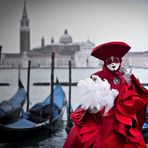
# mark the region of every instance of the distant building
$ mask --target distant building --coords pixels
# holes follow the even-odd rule
[[[90,57],[91,51],[91,49],[96,45],[88,40],[89,41],[80,43],[80,50],[75,53],[74,58],[75,63],[75,67],[99,67],[99,62],[100,64],[99,60],[98,60],[95,58],[91,56]]]
[[[148,51],[144,51],[146,52],[131,52],[127,53],[123,59],[125,65],[128,66],[136,68],[136,67],[139,68],[139,67],[144,68],[148,68]]]
[[[97,64],[95,63],[97,62],[93,62],[92,58],[89,57],[91,49],[95,46],[94,45],[93,43],[89,41],[81,43],[82,42],[76,43],[75,41],[74,43],[72,38],[68,33],[67,29],[65,29],[64,34],[60,36],[59,41],[60,42],[55,42],[53,37],[51,40],[51,43],[48,45],[45,44],[45,40],[42,36],[41,42],[41,46],[30,50],[30,29],[29,25],[30,21],[29,22],[26,6],[26,2],[24,2],[24,6],[21,20],[20,21],[20,53],[18,54],[4,54],[2,60],[2,65],[5,67],[18,67],[19,64],[23,67],[27,67],[28,61],[29,59],[31,62],[31,66],[34,67],[50,67],[51,65],[51,56],[52,52],[55,52],[55,67],[68,67],[68,61],[71,60],[73,68],[74,67],[94,67],[93,63]],[[79,56],[83,54],[83,57]],[[80,55],[77,57],[78,53]]]
[[[23,54],[23,52],[27,52],[30,51],[30,31],[29,24],[30,22],[28,18],[26,6],[26,0],[24,3],[24,7],[22,17],[20,23],[20,53]]]
[[[88,39],[86,42],[73,42],[73,38],[69,34],[67,29],[65,29],[64,34],[59,37],[59,41],[55,42],[53,37],[52,36],[51,43],[47,45],[46,46],[44,37],[41,38],[41,46],[36,48],[30,49],[30,21],[28,17],[26,6],[26,1],[25,1],[21,20],[20,21],[20,51],[19,53],[11,54],[5,54],[3,53],[1,57],[1,66],[4,67],[12,67],[14,68],[19,66],[24,67],[28,67],[28,63],[29,59],[31,62],[31,66],[34,67],[38,68],[43,67],[50,67],[51,65],[51,55],[53,51],[55,54],[55,67],[68,67],[68,63],[71,59],[72,65],[74,67],[100,67],[101,63],[103,62],[95,58],[90,55],[92,48],[96,45]],[[128,53],[123,59],[123,64],[127,66],[128,67],[129,65],[133,67],[141,67],[148,68],[148,52],[136,52],[138,53],[132,52],[134,53]]]
[[[28,54],[29,58],[31,54],[32,56],[36,57],[37,55],[38,54],[44,56],[48,59],[48,61],[50,61],[50,57],[53,51],[54,53],[55,51],[55,66],[58,67],[67,67],[68,65],[68,61],[70,60],[72,61],[72,65],[75,66],[74,60],[74,56],[75,52],[79,51],[80,49],[80,45],[72,42],[72,38],[68,33],[67,28],[64,32],[64,34],[60,37],[59,42],[56,43],[54,40],[54,38],[51,39],[51,44],[46,45],[44,44],[45,42],[43,38],[42,37],[41,43],[41,47],[35,48],[28,52]],[[50,62],[48,62],[47,63],[47,59],[44,66],[50,66]],[[38,56],[38,63],[40,59]]]
[[[26,6],[26,1],[24,1],[24,6],[21,20],[20,21],[20,51],[19,53],[11,54],[3,54],[2,56],[1,63],[1,67],[10,67],[15,68],[19,66],[23,66],[22,67],[26,66],[26,61],[23,61],[28,58],[26,56],[24,59],[24,57],[27,53],[28,52],[30,51],[30,31],[29,24],[30,22],[28,18]]]

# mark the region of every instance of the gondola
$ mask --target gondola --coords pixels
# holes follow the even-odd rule
[[[144,123],[142,130],[142,132],[145,142],[148,143],[148,123]]]
[[[3,136],[0,136],[0,142],[2,143],[6,143],[22,141],[31,140],[42,137],[49,137],[50,134],[56,130],[58,130],[61,124],[62,119],[64,111],[66,107],[66,103],[67,105],[65,94],[63,90],[61,85],[59,83],[55,85],[53,96],[53,102],[51,107],[51,104],[50,99],[51,95],[50,95],[42,102],[40,102],[32,106],[27,113],[24,113],[20,119],[10,124],[4,125],[1,124],[0,127],[0,134]]]
[[[24,87],[20,79],[19,78],[18,85],[18,89],[14,95],[14,96],[9,99],[10,100],[5,100],[0,103],[0,123],[3,124],[7,124],[15,121],[19,119],[21,112],[26,100],[27,92],[26,92]]]

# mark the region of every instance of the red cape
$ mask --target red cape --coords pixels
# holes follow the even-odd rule
[[[145,118],[146,107],[148,102],[148,92],[135,77],[133,74],[131,77],[131,80],[132,84],[129,88],[127,85],[123,86],[116,102],[116,105],[109,112],[108,117],[102,117],[100,111],[96,114],[90,114],[89,111],[85,110],[80,107],[75,110],[71,115],[71,117],[75,125],[71,130],[64,144],[63,148],[87,148],[91,146],[91,147],[96,148],[110,148],[114,147],[127,148],[146,148],[141,132],[142,126],[144,122]]]

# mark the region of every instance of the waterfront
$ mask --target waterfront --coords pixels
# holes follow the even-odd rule
[[[50,82],[50,69],[31,69],[30,76],[30,102],[34,104],[35,103],[39,101],[41,101],[50,94],[50,86],[37,86],[33,85],[34,83],[39,82]],[[10,98],[16,91],[18,87],[17,85],[18,81],[18,70],[16,69],[1,69],[0,72],[0,83],[8,83],[11,85],[7,86],[0,86],[0,101],[6,100]],[[72,69],[72,82],[77,82],[82,79],[84,79],[90,77],[90,75],[97,71],[99,70],[91,68],[91,69],[84,68],[80,69]],[[132,69],[132,73],[134,73],[136,77],[140,80],[141,83],[148,83],[148,78],[147,80],[148,73],[148,69],[139,68],[135,69]],[[61,82],[68,82],[69,80],[69,73],[68,68],[66,69],[55,69],[54,76],[55,74],[55,81],[57,77]],[[27,69],[22,69],[20,73],[20,77],[26,89],[27,87]],[[76,92],[77,90],[75,86],[72,88],[71,96],[74,107],[78,104],[79,98],[78,100],[76,95],[78,94]],[[67,97],[68,99],[68,92],[69,88],[67,86],[63,86],[64,91],[66,92]]]
[[[50,69],[31,69],[30,82],[30,105],[32,105],[37,102],[41,101],[45,98],[50,94],[50,86],[34,86],[33,83],[38,82],[50,82]],[[35,148],[33,147],[40,148],[47,148],[45,147],[52,148],[61,148],[63,144],[66,137],[65,127],[66,123],[64,121],[62,129],[54,134],[50,137],[44,140],[38,142],[36,141],[27,142],[11,144],[5,144],[0,146],[4,148],[9,148],[13,147],[18,148]],[[0,86],[0,101],[9,99],[16,91],[17,90],[18,70],[16,69],[1,69],[0,72],[0,82],[9,83],[10,83],[10,86]],[[97,71],[99,69],[72,69],[72,82],[77,82],[82,79],[84,79],[88,77],[93,73]],[[148,78],[147,80],[148,73],[148,69],[133,69],[132,71],[141,82],[142,83],[148,83]],[[68,74],[68,69],[55,69],[55,80],[57,76],[60,82],[68,82],[68,78],[69,72]],[[77,87],[72,87],[72,92],[71,96],[72,100],[72,105],[74,109],[79,103],[79,98],[77,98]],[[26,83],[27,85],[27,69],[22,69],[21,72],[21,79],[25,87],[26,88],[27,88]],[[64,90],[66,94],[68,100],[68,90],[69,90],[67,86],[63,86]],[[66,115],[65,113],[63,120],[65,121],[66,119]]]

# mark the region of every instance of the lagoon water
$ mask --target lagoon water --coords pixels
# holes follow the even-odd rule
[[[50,94],[50,86],[34,86],[33,83],[40,82],[50,82],[50,69],[45,68],[47,69],[31,69],[30,76],[30,106],[37,102],[39,102],[43,100]],[[0,144],[0,147],[5,148],[12,148],[10,147],[20,148],[62,148],[62,146],[67,135],[66,136],[65,127],[66,123],[64,121],[63,128],[47,139],[37,142],[36,141],[19,143],[11,144]],[[0,102],[4,100],[8,100],[17,91],[18,85],[17,86],[18,78],[18,70],[16,69],[0,69],[0,83],[8,83],[11,85],[7,86],[0,86]],[[97,71],[99,70],[97,69],[90,69],[82,68],[80,69],[72,69],[72,82],[77,82],[82,79],[88,78],[92,74]],[[137,68],[133,69],[132,68],[132,73],[134,73],[136,77],[140,80],[141,83],[148,83],[148,69]],[[54,70],[55,80],[57,76],[60,82],[68,82],[69,78],[69,73],[68,69],[58,69],[60,68]],[[71,96],[73,109],[75,109],[75,107],[79,105],[79,99],[77,96],[77,87],[73,86],[72,89]],[[27,85],[27,69],[21,69],[20,77],[25,87],[26,88],[27,88],[26,83]],[[69,89],[67,86],[63,86],[63,88],[66,94],[67,99],[68,99]],[[66,113],[63,118],[63,121],[67,120],[66,119]]]

